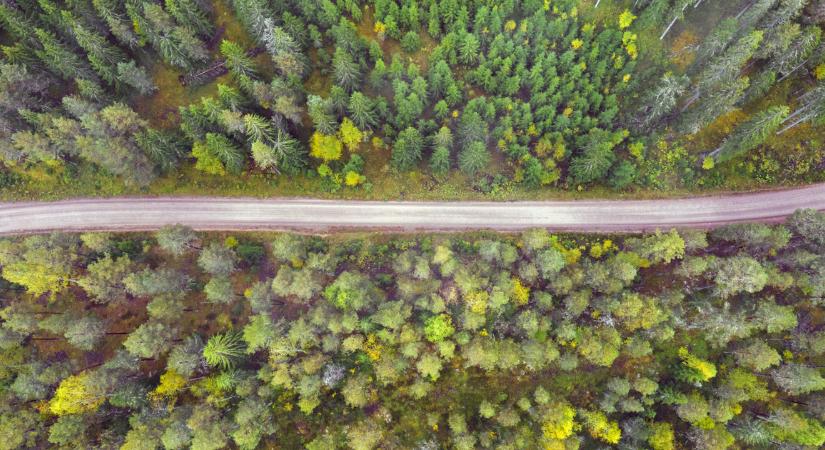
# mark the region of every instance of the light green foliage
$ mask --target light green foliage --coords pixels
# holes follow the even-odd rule
[[[277,331],[270,317],[260,314],[253,317],[243,330],[243,338],[246,343],[246,349],[247,353],[253,353],[261,349],[266,349],[277,336]]]
[[[94,297],[97,302],[103,303],[111,301],[122,300],[125,296],[126,290],[123,284],[124,278],[133,270],[130,259],[127,255],[121,256],[115,259],[108,254],[102,258],[87,266],[87,274],[78,280],[78,284],[85,290]]]
[[[453,328],[451,317],[446,314],[441,314],[430,317],[425,321],[424,332],[427,339],[431,342],[439,342],[451,336],[455,331],[454,326]]]
[[[518,236],[487,234],[335,239],[278,234],[252,267],[234,255],[243,244],[263,248],[259,236],[203,237],[182,228],[163,230],[169,235],[143,241],[143,252],[135,248],[137,239],[110,236],[103,238],[34,237],[0,241],[0,262],[7,265],[23,260],[64,269],[67,280],[89,272],[89,265],[127,248],[130,262],[121,272],[128,302],[82,303],[94,285],[65,287],[51,301],[34,302],[19,286],[0,284],[10,304],[1,310],[0,353],[9,363],[0,374],[16,403],[0,407],[27,410],[58,387],[47,407],[65,418],[111,406],[131,412],[127,430],[84,421],[85,433],[56,425],[53,433],[35,434],[35,445],[48,437],[81,446],[106,433],[116,434],[130,447],[144,444],[202,448],[261,445],[277,435],[279,424],[315,417],[336,439],[391,439],[410,430],[395,424],[424,420],[443,428],[453,443],[470,448],[492,440],[488,426],[542,430],[519,439],[527,449],[578,438],[614,445],[632,444],[672,450],[680,438],[704,448],[777,442],[815,446],[823,439],[822,426],[807,406],[784,400],[813,399],[825,388],[825,379],[815,363],[820,352],[817,315],[806,317],[814,332],[798,325],[818,304],[805,290],[819,263],[817,244],[798,230],[815,230],[819,213],[799,213],[785,226],[733,226],[706,233],[663,233],[586,239],[534,230]],[[132,326],[119,352],[76,376],[71,368],[101,345],[120,344],[116,332]],[[55,363],[30,350],[30,335],[66,337],[46,342],[66,352],[71,361]],[[169,414],[160,419],[137,412],[152,402],[165,402]],[[357,430],[362,413],[373,408],[371,429]],[[159,365],[161,382],[134,368]],[[757,411],[771,419],[759,428],[746,421]],[[122,317],[112,313],[126,307],[140,314]],[[338,417],[333,424],[322,417],[328,411]],[[653,413],[659,422],[638,418]],[[426,437],[441,446],[444,437]],[[394,408],[402,400],[409,413]],[[294,437],[303,446],[311,437]],[[200,252],[187,251],[205,242]]]
[[[767,274],[759,261],[747,256],[738,256],[718,261],[718,270],[715,279],[720,295],[726,297],[739,292],[755,293],[761,290],[767,282]]]
[[[231,332],[217,335],[210,337],[203,349],[203,356],[205,360],[209,365],[220,368],[225,369],[231,368],[242,356],[245,350],[240,334]]]
[[[233,272],[237,263],[237,257],[234,251],[221,243],[213,242],[202,250],[198,259],[198,265],[206,272],[213,275],[222,276],[226,276]]]
[[[196,236],[194,232],[191,228],[185,226],[177,225],[165,226],[156,232],[156,239],[160,247],[164,250],[169,252],[174,255],[181,255],[195,247]]]
[[[168,325],[160,322],[146,322],[139,327],[129,335],[122,345],[132,354],[144,358],[155,358],[169,349],[175,336],[175,330]]]

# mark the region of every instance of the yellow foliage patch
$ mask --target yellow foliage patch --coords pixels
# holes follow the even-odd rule
[[[682,347],[678,350],[678,354],[682,360],[683,365],[696,371],[701,377],[703,381],[707,381],[716,376],[717,372],[716,366],[712,363],[701,359],[689,352],[686,347]]]
[[[550,407],[544,417],[544,421],[542,427],[542,432],[545,438],[560,440],[566,439],[572,435],[575,423],[574,420],[576,413],[571,405],[564,403],[559,403]]]
[[[621,438],[621,431],[618,425],[615,421],[609,421],[605,415],[601,411],[589,412],[585,412],[581,413],[585,420],[588,430],[593,437],[609,444],[617,444]]]
[[[363,182],[364,178],[363,176],[354,171],[348,171],[345,176],[345,184],[348,186],[353,187],[357,186]]]
[[[68,377],[61,382],[49,404],[49,411],[57,415],[81,414],[95,411],[101,406],[105,399],[93,390],[90,382],[88,373],[82,372],[80,374]]]
[[[35,264],[23,262],[19,262],[10,264],[3,268],[3,278],[9,281],[26,287],[28,293],[39,296],[47,292],[58,292],[67,286],[67,275],[54,272],[53,268],[40,264]]]
[[[340,139],[350,152],[357,150],[364,138],[364,133],[356,127],[354,123],[348,118],[344,118],[339,129],[339,135]]]
[[[464,296],[464,299],[469,308],[473,313],[480,314],[485,314],[487,306],[489,295],[486,291],[472,291]]]
[[[377,339],[374,334],[369,334],[364,345],[364,350],[367,355],[372,361],[376,361],[380,359],[383,346]]]
[[[310,140],[310,154],[314,157],[325,161],[332,161],[340,159],[343,151],[343,144],[335,135],[326,135],[316,131],[312,136]]]
[[[172,397],[186,387],[187,381],[186,377],[183,376],[172,369],[168,369],[165,373],[161,375],[159,384],[154,391],[154,395],[161,397]]]
[[[517,305],[525,305],[529,300],[530,290],[529,286],[525,286],[519,278],[513,278],[512,297],[514,301]]]
[[[633,22],[637,17],[630,10],[626,9],[619,16],[619,29],[625,29],[631,26]]]

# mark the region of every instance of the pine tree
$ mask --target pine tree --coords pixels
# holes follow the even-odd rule
[[[735,18],[724,18],[716,27],[701,43],[696,52],[696,56],[694,66],[700,66],[723,52],[740,31],[740,26]]]
[[[41,48],[33,51],[50,70],[68,80],[80,77],[90,78],[91,74],[79,56],[72,51],[68,46],[60,42],[54,34],[42,28],[35,28],[34,32],[40,44]]]
[[[490,154],[485,144],[477,141],[470,144],[464,147],[458,156],[458,168],[467,175],[472,176],[486,169],[490,162]]]
[[[206,11],[202,7],[202,2],[195,0],[165,0],[165,5],[166,9],[175,19],[178,24],[191,29],[201,36],[208,37],[213,33],[214,27],[211,22]]]
[[[695,0],[675,0],[675,1],[668,15],[673,18],[661,35],[659,39],[662,40],[669,32],[673,26],[676,22],[684,17],[685,10],[690,6],[694,4]]]
[[[113,85],[118,79],[118,65],[126,62],[128,58],[125,53],[118,48],[109,44],[105,37],[85,27],[68,12],[64,11],[64,17],[70,25],[76,41],[81,48],[86,52],[86,55],[92,67],[102,79]]]
[[[274,22],[270,19],[266,19],[265,23],[266,25],[265,33],[263,37],[264,43],[271,57],[273,62],[280,73],[286,77],[293,76],[302,77],[306,71],[307,63],[300,47],[293,37],[282,28],[274,25]]]
[[[220,51],[225,60],[226,66],[236,79],[243,89],[250,92],[252,85],[252,81],[256,76],[255,65],[252,59],[249,57],[241,46],[231,41],[224,39],[220,45]]]
[[[264,142],[271,141],[274,135],[272,126],[264,117],[254,114],[245,114],[243,117],[246,135],[249,142]]]
[[[812,26],[804,29],[801,35],[786,49],[770,62],[769,69],[784,75],[776,82],[781,82],[807,63],[811,55],[820,43],[822,34],[822,30],[817,26]]]
[[[232,4],[238,18],[259,42],[264,42],[264,37],[266,33],[266,21],[270,16],[270,7],[267,0],[232,0]]]
[[[393,146],[391,160],[393,166],[399,170],[410,170],[417,164],[421,157],[423,146],[423,139],[419,131],[413,127],[409,127],[400,132]]]
[[[336,83],[350,91],[354,90],[360,85],[362,73],[359,67],[350,54],[338,46],[335,51],[333,58],[333,72]]]
[[[360,129],[368,130],[377,125],[377,119],[373,107],[373,103],[370,98],[358,91],[355,91],[350,97],[348,110],[353,121]]]
[[[571,161],[569,169],[575,183],[590,183],[606,176],[615,159],[615,155],[613,151],[614,147],[620,143],[623,139],[622,132],[613,133],[599,129],[592,129],[590,133],[581,139],[581,144],[582,150],[580,154],[574,157]]]
[[[477,37],[470,33],[465,33],[461,40],[458,50],[459,54],[459,60],[466,65],[473,65],[478,61],[478,57],[480,50],[480,45]]]
[[[789,22],[801,13],[807,2],[806,0],[780,0],[779,5],[774,11],[764,16],[758,27],[769,32],[775,32],[782,25]]]
[[[199,41],[190,29],[176,25],[172,17],[159,5],[144,1],[140,6],[127,3],[127,11],[132,19],[136,24],[141,33],[168,63],[189,70],[199,63],[207,60],[209,56],[203,43]]]
[[[137,66],[133,60],[126,62],[121,62],[117,64],[117,80],[122,83],[135,89],[142,95],[149,95],[158,89],[151,78],[146,72],[144,68]]]
[[[429,163],[430,169],[435,176],[445,176],[449,171],[451,166],[450,155],[450,150],[446,147],[442,146],[438,146],[432,152]]]
[[[26,18],[22,12],[8,4],[0,4],[0,25],[2,25],[2,29],[9,33],[16,40],[20,42],[24,42],[31,39],[34,26],[31,21]]]
[[[153,163],[138,145],[137,137],[147,129],[148,124],[135,112],[125,105],[120,103],[115,103],[98,111],[85,113],[82,117],[83,132],[81,138],[75,140],[80,156],[89,161],[99,165],[114,175],[122,177],[127,184],[142,186],[148,185],[155,176],[155,167]]]
[[[258,167],[265,170],[271,170],[284,172],[290,174],[296,173],[305,166],[305,158],[298,141],[282,130],[277,129],[272,139],[266,142],[258,141],[253,142],[251,147],[253,159]]]
[[[739,26],[741,33],[745,33],[749,32],[764,18],[777,2],[779,0],[758,0],[756,1],[745,6],[745,7],[736,17],[739,22]],[[764,28],[761,25],[760,28]]]
[[[777,73],[770,70],[766,70],[757,75],[751,82],[741,99],[737,102],[737,106],[742,106],[761,98],[766,94],[776,82],[777,78]]]
[[[757,114],[747,121],[736,128],[731,135],[727,137],[720,147],[711,152],[709,156],[713,157],[717,163],[726,162],[751,150],[759,146],[770,136],[777,130],[789,113],[789,108],[786,106],[775,106]]]
[[[689,80],[686,76],[676,76],[671,73],[666,73],[649,93],[644,101],[640,114],[641,129],[648,129],[654,125],[672,111],[676,107],[678,100],[686,90]]]
[[[802,95],[799,99],[800,106],[790,115],[786,118],[786,122],[790,121],[787,125],[778,132],[779,135],[803,123],[811,121],[817,122],[825,118],[825,85],[821,84]]]
[[[703,127],[714,120],[721,115],[726,113],[732,109],[742,98],[750,83],[748,77],[743,77],[720,86],[704,96],[704,98],[688,112],[681,115],[678,125],[678,130],[684,133],[692,134],[697,132]]]
[[[211,366],[226,369],[232,368],[243,356],[245,352],[245,348],[240,333],[229,333],[221,334],[210,337],[203,349],[203,356],[206,362]]]
[[[331,110],[331,106],[329,100],[315,95],[310,95],[307,100],[307,104],[308,114],[313,123],[315,130],[326,135],[333,135],[337,130],[337,121]]]
[[[723,53],[709,62],[707,67],[701,72],[697,79],[696,85],[697,91],[710,91],[720,85],[729,83],[737,77],[745,63],[750,59],[765,35],[760,31],[754,31],[741,38]]]
[[[126,13],[122,8],[122,3],[115,0],[91,0],[96,12],[105,22],[114,37],[122,44],[130,48],[137,48],[140,44],[139,38],[135,32],[129,19]]]
[[[225,170],[231,173],[240,173],[243,168],[244,160],[243,152],[228,138],[222,134],[212,133],[206,133],[204,141],[196,142],[192,150],[192,155],[197,158],[196,168],[204,171],[208,173],[219,174],[223,174]]]

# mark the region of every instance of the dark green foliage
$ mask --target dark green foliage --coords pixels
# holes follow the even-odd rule
[[[416,165],[421,158],[424,143],[420,132],[416,128],[408,127],[399,133],[392,150],[392,162],[394,167],[400,170],[410,170]]]
[[[413,53],[417,52],[420,48],[421,44],[419,36],[417,32],[411,31],[406,33],[403,37],[401,41],[401,47],[408,53]]]
[[[740,124],[757,120],[761,112],[794,105],[777,131],[818,132],[825,116],[824,90],[813,83],[823,73],[819,6],[802,0],[759,0],[740,7],[702,2],[650,0],[604,6],[567,0],[545,4],[535,0],[490,4],[460,0],[280,1],[234,0],[225,5],[201,0],[55,2],[46,0],[0,4],[0,23],[11,40],[2,47],[3,71],[0,88],[0,160],[20,174],[23,187],[36,186],[45,170],[50,184],[89,183],[89,192],[121,192],[107,178],[117,177],[137,193],[161,175],[157,191],[192,176],[184,150],[211,140],[195,154],[195,168],[220,179],[221,186],[254,189],[232,178],[243,174],[262,179],[261,186],[299,186],[303,189],[338,191],[341,164],[328,165],[332,175],[311,179],[319,167],[310,165],[306,150],[314,131],[332,137],[347,117],[378,147],[393,151],[365,154],[365,168],[391,166],[407,171],[424,159],[436,182],[453,181],[448,175],[453,168],[471,175],[464,189],[487,185],[483,192],[523,192],[517,184],[534,189],[585,189],[596,183],[618,190],[717,187],[733,183],[733,166],[700,169],[704,152],[739,139],[728,132],[728,114],[741,108]],[[750,147],[764,163],[746,167],[736,175],[758,183],[821,180],[821,151],[815,140],[788,136],[774,145]],[[104,151],[105,125],[81,119],[120,104],[134,110],[142,122],[119,133],[111,152]],[[633,130],[628,142],[645,144],[647,150],[633,153],[625,142],[604,148],[584,142],[593,130],[622,133]],[[412,128],[427,137],[444,127],[456,136],[454,146],[424,141],[420,151],[405,130]],[[368,181],[351,187],[368,192],[374,186],[401,191],[399,184]],[[267,125],[267,133],[250,133],[245,119],[253,115]],[[714,153],[720,163],[749,151],[741,150]],[[483,171],[490,179],[475,178]]]
[[[624,136],[620,133],[610,133],[606,131],[598,129],[593,129],[588,136],[581,138],[580,143],[582,149],[581,153],[572,159],[570,167],[570,172],[575,182],[582,183],[589,183],[600,179],[606,176],[615,159],[613,148],[623,140]]]
[[[458,155],[458,165],[462,172],[468,175],[472,176],[485,169],[488,165],[490,161],[490,155],[485,145],[481,142],[473,142],[464,148]]]
[[[449,171],[451,167],[450,155],[450,151],[447,147],[439,146],[434,149],[430,157],[429,166],[434,175],[441,176],[446,175]]]

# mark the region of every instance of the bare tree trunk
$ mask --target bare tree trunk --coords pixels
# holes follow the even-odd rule
[[[690,98],[680,111],[680,114],[684,112],[694,103],[701,97],[701,94],[698,89],[695,94]]]
[[[683,14],[680,14],[675,17],[668,26],[660,37],[660,40],[663,40],[664,38],[679,19],[683,17]],[[686,10],[689,4],[685,4],[682,9],[682,13]]]
[[[678,20],[680,18],[677,16],[672,20],[668,26],[664,31],[660,37],[661,38],[658,39],[663,40],[665,36],[669,33],[670,30]]]
[[[812,117],[810,116],[803,116],[803,118],[797,120],[776,133],[778,135],[780,135],[806,121],[810,119]]]
[[[797,71],[797,70],[808,62],[808,60],[806,60],[801,63],[792,69],[792,70],[776,81],[776,83],[778,83],[784,80],[790,76]]]
[[[741,10],[740,11],[735,17],[737,20],[749,9],[753,6],[753,2],[751,2]]]

